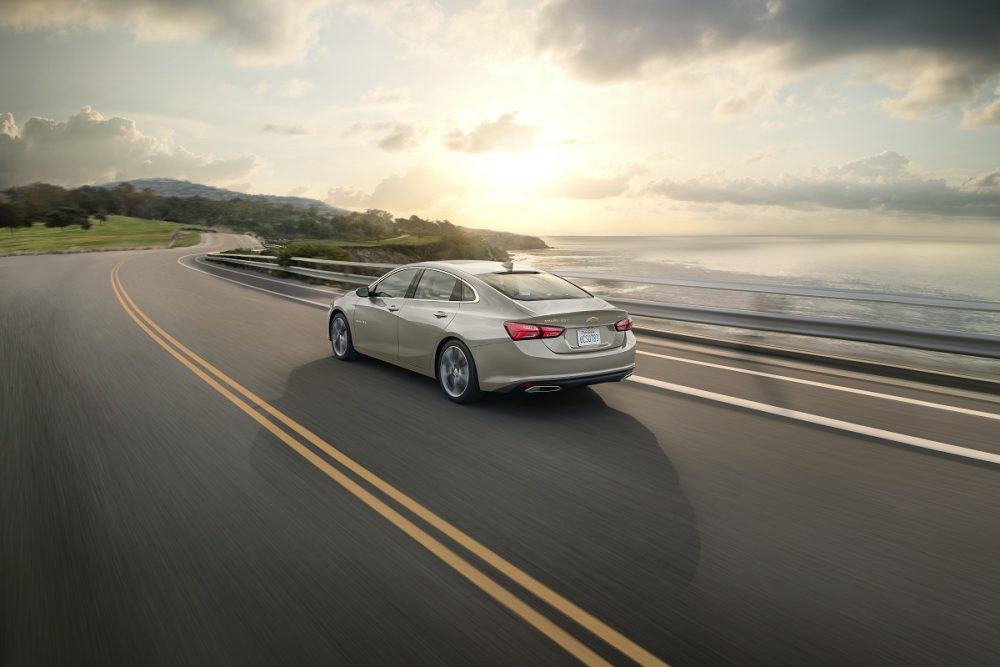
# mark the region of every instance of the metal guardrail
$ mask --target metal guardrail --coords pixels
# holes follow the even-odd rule
[[[842,319],[718,308],[703,306],[678,305],[638,300],[604,297],[606,301],[636,316],[712,325],[850,341],[898,346],[930,351],[951,353],[1000,359],[1000,337],[983,334],[952,332],[897,325],[881,324]]]
[[[252,255],[228,253],[208,253],[205,258],[214,261],[260,269],[270,270],[323,280],[353,284],[362,286],[370,284],[382,273],[398,266],[394,264],[351,262],[294,257],[290,261],[323,266],[340,266],[346,269],[354,267],[379,270],[379,274],[363,274],[347,270],[340,272],[330,271],[299,266],[279,266],[277,257],[262,255]]]
[[[1000,359],[1000,336],[926,329],[892,324],[871,323],[854,320],[678,304],[603,296],[607,301],[637,316],[745,329],[905,347],[924,350]],[[555,272],[563,277],[612,282],[651,284],[706,289],[764,293],[855,301],[866,301],[974,311],[1000,312],[1000,303],[913,295],[895,295],[861,291],[773,286],[753,284],[665,279],[583,272]],[[349,271],[353,268],[383,272],[399,265],[293,257],[291,262],[341,268],[340,272],[302,266],[278,266],[276,257],[215,253],[206,256],[210,260],[355,285],[368,285],[378,276]]]
[[[611,275],[591,272],[557,271],[561,277],[611,282],[649,284],[667,286],[742,292],[751,292],[816,298],[888,303],[951,309],[1000,312],[1000,303],[996,302],[907,294],[888,294],[869,291],[825,288],[789,287],[776,285],[719,281],[703,281],[634,276]]]

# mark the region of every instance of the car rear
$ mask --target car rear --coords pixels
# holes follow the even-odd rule
[[[635,342],[628,314],[559,277],[538,270],[488,273],[476,276],[514,302],[513,314],[502,323],[507,336],[479,349],[480,385],[484,390],[538,392],[559,390],[569,387],[624,379],[634,370]]]

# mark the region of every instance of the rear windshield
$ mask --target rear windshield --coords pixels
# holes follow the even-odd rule
[[[568,299],[589,298],[591,294],[562,278],[547,273],[527,272],[482,273],[478,277],[491,286],[510,298],[522,301],[534,301]]]

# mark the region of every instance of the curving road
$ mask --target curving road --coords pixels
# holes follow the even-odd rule
[[[220,234],[206,248],[0,258],[0,665],[135,664],[449,664],[892,665],[997,665],[1000,658],[1000,401],[994,396],[653,339],[640,339],[637,380],[561,394],[492,398],[472,408],[448,404],[432,381],[370,359],[347,365],[332,360],[324,331],[329,291],[206,264],[198,254],[240,243]]]

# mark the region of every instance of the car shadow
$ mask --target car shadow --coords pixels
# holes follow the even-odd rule
[[[632,415],[608,406],[590,387],[536,395],[491,395],[479,404],[464,406],[448,402],[435,381],[370,358],[347,364],[325,357],[293,369],[282,394],[270,402],[371,471],[496,552],[583,607],[614,624],[646,626],[651,642],[666,621],[665,605],[684,590],[696,573],[700,556],[700,541],[696,518],[675,469],[654,434]],[[320,498],[332,480],[303,470],[311,467],[262,428],[252,448],[251,465],[276,488],[296,490],[275,494],[275,501],[298,503],[301,492]],[[373,522],[377,530],[386,530],[385,522]]]

